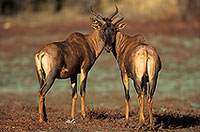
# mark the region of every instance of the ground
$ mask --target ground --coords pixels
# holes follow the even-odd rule
[[[48,123],[38,123],[38,97],[37,93],[39,86],[36,76],[34,64],[34,54],[46,44],[53,41],[60,41],[65,39],[71,33],[75,31],[84,33],[88,33],[92,31],[89,21],[85,20],[73,21],[66,22],[58,21],[50,23],[27,23],[23,24],[13,19],[4,18],[0,20],[0,72],[1,76],[0,85],[0,131],[93,131],[136,131],[138,121],[139,107],[135,90],[132,87],[132,83],[131,79],[131,108],[129,125],[125,127],[125,107],[123,87],[120,78],[120,73],[115,60],[111,54],[104,52],[90,71],[87,86],[86,103],[87,107],[86,112],[86,118],[82,119],[80,113],[80,98],[78,98],[76,108],[76,119],[74,124],[67,124],[66,121],[70,119],[71,103],[71,94],[69,80],[57,80],[53,87],[49,92],[46,99],[47,107]],[[183,22],[176,20],[172,21],[150,21],[142,22],[127,20],[128,25],[123,31],[124,33],[131,34],[139,33],[144,35],[147,42],[153,44],[159,52],[162,60],[163,66],[159,76],[158,84],[153,101],[153,114],[156,131],[193,132],[200,131],[200,92],[199,88],[200,84],[200,53],[200,28],[199,23],[191,22]],[[145,106],[145,116],[147,127],[140,131],[148,131],[149,120],[147,111]]]
[[[35,94],[18,95],[16,94],[7,94],[1,95],[0,116],[0,130],[3,131],[91,131],[89,132],[98,131],[136,131],[137,129],[139,107],[136,103],[131,103],[130,120],[128,126],[125,126],[125,107],[121,93],[115,93],[113,92],[112,96],[106,96],[96,93],[90,93],[87,97],[87,109],[86,113],[87,115],[85,119],[82,119],[79,111],[80,101],[78,100],[77,108],[76,119],[74,124],[67,124],[66,122],[70,117],[70,94],[66,94],[64,93],[47,97],[47,109],[48,119],[47,123],[38,123],[38,108],[36,99],[37,95]],[[194,106],[187,100],[199,101],[199,96],[192,96],[185,100],[177,98],[171,97],[160,98],[156,97],[154,102],[153,109],[153,114],[155,126],[155,130],[160,132],[161,131],[190,132],[192,131],[196,132],[200,130],[200,113],[199,106]],[[148,114],[145,110],[145,116],[147,127],[140,131],[148,131]],[[61,100],[58,102],[57,100]],[[92,99],[93,101],[89,100]]]

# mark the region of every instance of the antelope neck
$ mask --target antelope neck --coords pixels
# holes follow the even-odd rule
[[[116,35],[116,39],[113,49],[114,47],[115,53],[116,54],[114,54],[117,60],[119,59],[119,55],[124,51],[127,44],[126,45],[127,39],[127,37],[123,34],[120,32],[119,31]]]
[[[104,44],[101,38],[100,39],[100,34],[98,30],[94,30],[94,31],[86,36],[88,43],[93,53],[94,53],[96,58],[99,58],[97,57],[101,54],[102,50],[103,52]]]

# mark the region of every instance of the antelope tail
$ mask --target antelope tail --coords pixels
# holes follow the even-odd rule
[[[40,87],[42,87],[44,83],[45,79],[45,74],[42,64],[42,58],[44,55],[45,54],[41,54],[37,53],[35,56],[35,61],[36,69],[38,77],[39,83],[40,83]]]

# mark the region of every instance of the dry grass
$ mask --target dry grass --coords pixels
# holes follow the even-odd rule
[[[12,21],[13,19],[11,18],[14,18],[15,22],[22,23],[22,25],[25,21],[26,23],[30,23],[33,25],[36,23],[44,23],[48,22],[49,23],[57,21],[63,21],[67,22],[77,20],[84,20],[84,19],[88,20],[88,18],[92,16],[89,12],[90,5],[93,5],[95,10],[104,16],[108,16],[109,15],[115,10],[114,5],[117,5],[119,8],[119,16],[123,14],[127,19],[140,20],[164,20],[173,18],[178,16],[178,9],[177,0],[166,1],[164,0],[128,0],[124,1],[120,0],[116,0],[112,1],[102,0],[99,5],[95,5],[97,3],[87,2],[84,4],[76,3],[72,5],[66,2],[65,1],[63,9],[62,11],[58,13],[54,13],[53,5],[52,1],[51,3],[42,4],[41,7],[41,11],[37,13],[33,13],[30,9],[30,5],[24,5],[24,6],[29,9],[25,9],[24,11],[21,11],[18,15],[10,17],[0,17],[0,19],[4,19],[8,21]]]

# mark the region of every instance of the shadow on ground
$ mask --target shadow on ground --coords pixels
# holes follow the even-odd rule
[[[156,120],[155,124],[158,130],[158,128],[169,129],[173,129],[188,128],[198,126],[200,123],[200,119],[198,117],[194,117],[187,115],[177,115],[179,116],[171,114],[169,116],[168,114],[164,115],[160,115],[156,114],[156,115],[153,116],[157,119]]]

